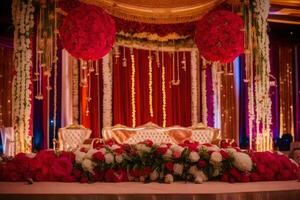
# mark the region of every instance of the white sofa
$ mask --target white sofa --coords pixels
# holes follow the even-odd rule
[[[102,132],[102,136],[104,140],[112,139],[118,143],[123,143],[134,144],[148,139],[153,141],[153,142],[158,144],[163,143],[180,143],[186,140],[190,140],[197,141],[201,143],[214,143],[212,142],[221,139],[219,129],[208,127],[201,123],[194,126],[189,127],[173,126],[164,128],[157,125],[151,122],[145,124],[138,127],[133,128],[131,127],[127,127],[123,125],[116,125],[111,127],[107,127],[103,128]]]

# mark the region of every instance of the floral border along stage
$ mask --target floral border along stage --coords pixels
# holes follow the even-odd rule
[[[266,152],[248,152],[232,147],[220,148],[215,145],[187,141],[179,145],[169,144],[162,144],[158,145],[149,140],[133,145],[118,145],[109,140],[106,144],[101,144],[94,148],[83,148],[79,149],[74,152],[57,152],[50,150],[45,150],[35,154],[27,154],[21,153],[12,159],[0,157],[0,181],[39,181],[88,182],[103,181],[112,182],[135,181],[148,182],[155,181],[169,183],[176,181],[192,181],[196,183],[201,183],[208,180],[217,180],[231,182],[265,181],[282,180],[292,180],[297,178],[299,169],[297,163],[285,156],[278,153]]]
[[[30,127],[30,119],[32,106],[31,101],[32,90],[31,89],[32,85],[31,74],[32,60],[31,39],[30,39],[32,30],[34,26],[34,8],[32,0],[25,1],[17,0],[13,0],[12,8],[12,12],[14,28],[14,55],[15,75],[13,79],[13,124],[15,133],[16,145],[16,152],[30,152],[32,147],[32,138]]]

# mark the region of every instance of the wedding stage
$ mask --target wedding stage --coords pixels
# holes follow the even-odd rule
[[[202,199],[257,199],[268,199],[272,200],[287,199],[298,199],[300,195],[300,182],[294,181],[273,181],[269,182],[232,183],[216,182],[207,182],[203,184],[186,183],[182,182],[177,182],[170,184],[151,183],[147,184],[133,182],[115,183],[100,183],[86,184],[72,183],[50,182],[40,182],[29,185],[22,182],[0,182],[0,199],[43,199],[43,200],[64,198],[65,199],[79,200],[82,199],[88,200],[117,199],[127,200],[140,199],[166,200],[170,199],[174,200],[181,199],[187,200]]]

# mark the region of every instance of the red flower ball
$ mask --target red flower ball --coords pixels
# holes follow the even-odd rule
[[[103,9],[92,5],[85,4],[81,4],[81,5],[72,9],[64,20],[62,24],[59,29],[60,37],[62,43],[64,47],[70,54],[76,58],[86,60],[97,60],[101,58],[108,53],[111,49],[113,45],[115,38],[116,31],[115,24],[113,20],[109,15],[105,13]]]
[[[244,34],[242,30],[243,28],[243,22],[242,18],[235,14],[231,12],[222,10],[218,10],[207,14],[199,21],[196,27],[195,40],[200,53],[205,59],[212,61],[219,61],[224,63],[233,61],[237,56],[243,52],[244,46]]]

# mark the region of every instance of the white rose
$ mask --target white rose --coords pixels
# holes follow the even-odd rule
[[[35,157],[36,155],[36,153],[30,153],[26,154],[26,157],[31,158],[31,159]],[[2,158],[0,157],[1,160]],[[1,161],[0,159],[0,163]]]
[[[84,158],[86,153],[82,152],[78,150],[75,152],[75,159],[76,163],[77,163],[81,164]]]
[[[142,152],[140,153],[145,152],[150,152],[151,150],[152,149],[144,144],[138,144],[137,143],[136,148],[138,151],[138,152]]]
[[[120,155],[116,155],[115,158],[115,159],[117,163],[121,163],[123,160],[123,156],[119,154]]]
[[[106,154],[106,152],[107,152],[105,147],[104,147],[100,149],[99,148],[99,152],[103,153],[101,154]]]
[[[127,175],[128,179],[128,181],[134,181],[134,177],[132,176],[128,173]]]
[[[87,171],[91,173],[94,173],[93,168],[94,170],[94,167],[93,162],[89,159],[84,159],[82,162],[82,167],[84,171]]]
[[[189,168],[188,173],[194,175],[198,170],[198,169],[195,165],[193,166],[192,166]]]
[[[218,176],[220,173],[220,168],[219,167],[215,167],[212,175],[214,177]]]
[[[217,145],[214,145],[204,148],[208,151],[220,151],[220,149]]]
[[[201,177],[203,176],[196,176],[194,182],[198,184],[200,184],[204,182],[203,178]]]
[[[115,144],[114,144],[109,148],[113,150],[120,148],[120,146]]]
[[[234,148],[230,148],[232,147],[224,149],[229,153],[232,154],[235,152],[236,152],[238,151]]]
[[[174,144],[169,148],[174,152],[178,152],[182,153],[183,152],[185,148],[182,147],[176,144]]]
[[[94,153],[98,152],[98,150],[94,149],[89,149],[85,156],[85,158],[90,159],[92,159]]]
[[[167,174],[164,179],[164,182],[169,184],[170,183],[174,182],[174,178],[173,178],[172,174]]]
[[[177,163],[175,164],[174,164],[173,168],[174,174],[179,175],[181,175],[183,172],[183,168],[184,168],[183,164],[179,164]]]
[[[222,160],[222,155],[218,152],[216,151],[212,153],[210,159],[210,163],[215,164],[219,164]]]
[[[151,172],[150,175],[150,180],[152,181],[156,181],[158,179],[159,175],[159,173],[155,170]]]
[[[201,177],[202,179],[202,181],[207,181],[208,179],[208,178],[202,170],[200,170],[196,171],[196,173],[194,175],[195,179],[197,177]]]
[[[164,155],[163,153],[163,158],[166,159],[166,160],[171,158],[172,156],[172,152],[169,148]]]
[[[252,169],[252,161],[249,155],[245,153],[240,152],[236,152],[232,154],[234,155],[233,156],[234,160],[233,165],[237,168],[242,171],[251,171]]]
[[[104,155],[105,159],[105,163],[110,164],[114,162],[114,158],[113,154],[109,153],[108,153]]]
[[[190,152],[189,156],[189,160],[192,162],[197,162],[200,158],[199,154],[197,152],[193,151],[191,152]]]
[[[140,182],[144,182],[145,181],[145,177],[144,176],[140,176],[139,179]]]

